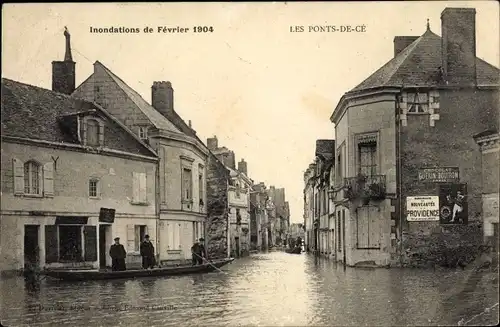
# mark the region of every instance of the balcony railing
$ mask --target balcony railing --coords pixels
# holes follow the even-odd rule
[[[385,199],[386,195],[386,175],[373,175],[369,176],[363,175],[358,175],[357,177],[344,178],[344,197],[351,201],[359,199],[364,201],[366,203],[372,200],[377,201]]]

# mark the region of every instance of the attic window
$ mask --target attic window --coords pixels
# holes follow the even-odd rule
[[[82,127],[82,138],[85,146],[104,146],[104,122],[100,119],[94,116],[89,117],[84,117]]]
[[[86,137],[87,145],[94,146],[98,146],[99,144],[99,124],[96,120],[92,119],[88,119],[86,123]]]
[[[139,135],[140,139],[145,140],[148,138],[147,127],[142,126],[140,127],[139,128]]]
[[[420,93],[416,92],[418,93],[408,93],[407,97],[407,101],[408,113],[418,114],[421,113],[428,113],[429,109],[429,98],[428,93]]]

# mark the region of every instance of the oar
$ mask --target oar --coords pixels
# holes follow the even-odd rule
[[[194,254],[199,257],[203,260],[205,261],[214,268],[220,272],[224,273],[225,274],[227,273],[223,271],[222,270],[215,266],[208,260],[207,259],[200,256],[196,253],[192,252]]]

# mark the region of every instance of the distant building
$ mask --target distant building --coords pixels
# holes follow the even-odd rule
[[[265,184],[261,182],[261,183],[253,185],[250,198],[250,213],[251,225],[250,229],[251,237],[251,247],[260,250],[268,250],[268,222],[266,206],[267,201],[268,197]]]
[[[235,167],[235,157],[234,152],[224,147],[219,147],[217,137],[207,139],[207,145],[210,150],[226,168],[229,172],[228,190],[229,224],[228,242],[231,255],[237,257],[248,254],[250,250],[250,194],[253,182],[247,175],[248,171],[247,163],[242,159],[238,164],[238,168]]]
[[[452,247],[464,247],[482,242],[481,221],[481,194],[482,184],[481,154],[472,137],[486,130],[498,130],[499,114],[499,69],[476,57],[475,9],[466,8],[446,8],[441,15],[443,37],[434,34],[429,26],[422,36],[397,36],[394,40],[394,57],[355,88],[343,95],[331,117],[335,127],[337,176],[335,216],[341,217],[341,234],[347,237],[340,239],[340,247],[346,250],[344,262],[349,265],[366,264],[386,265],[393,264],[415,264],[414,257],[424,261],[435,260],[431,250],[441,246],[445,238]]]
[[[316,181],[316,165],[313,163],[311,163],[304,173],[304,189],[303,193],[304,199],[304,215],[305,237],[305,246],[307,252],[315,252],[316,250],[318,234],[318,228],[319,228],[315,213],[316,211],[315,207]]]

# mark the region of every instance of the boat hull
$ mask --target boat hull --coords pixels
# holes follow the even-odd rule
[[[171,276],[193,274],[206,273],[214,271],[232,262],[235,258],[229,258],[222,260],[216,260],[209,263],[205,263],[201,265],[188,265],[172,267],[147,269],[137,269],[122,271],[108,271],[86,270],[47,270],[43,272],[43,274],[56,279],[72,281],[104,280],[119,279],[129,279],[153,277]]]
[[[285,251],[286,253],[295,254],[300,254],[302,253],[302,249],[299,247],[292,249],[286,249]]]

